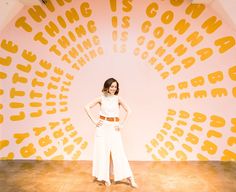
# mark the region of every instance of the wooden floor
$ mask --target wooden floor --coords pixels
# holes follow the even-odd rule
[[[126,180],[116,183],[113,182],[110,187],[106,187],[103,183],[95,181],[91,175],[92,161],[29,161],[15,160],[13,161],[0,161],[0,192],[97,192],[128,192],[132,191],[149,192],[231,192],[236,192],[236,162],[130,162],[134,174],[139,188],[135,189],[130,186]]]

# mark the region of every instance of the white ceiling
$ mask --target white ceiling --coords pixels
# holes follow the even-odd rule
[[[215,10],[220,17],[225,22],[227,22],[236,32],[236,0],[187,0],[193,3],[202,3],[214,10]],[[6,26],[14,17],[24,6],[31,6],[34,4],[42,5],[42,0],[0,0],[0,11],[1,15],[0,20],[0,31],[2,31]]]
[[[0,15],[1,13],[0,20],[0,31],[2,31],[5,27],[17,14],[24,6],[31,6],[35,4],[40,5],[41,5],[41,0],[0,0]]]

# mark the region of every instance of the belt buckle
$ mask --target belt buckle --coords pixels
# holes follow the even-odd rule
[[[114,118],[112,117],[106,117],[106,120],[109,121],[113,122],[114,120]]]

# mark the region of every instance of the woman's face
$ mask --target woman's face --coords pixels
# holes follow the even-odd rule
[[[114,95],[117,90],[117,83],[115,82],[113,82],[109,88],[108,93],[112,95]]]

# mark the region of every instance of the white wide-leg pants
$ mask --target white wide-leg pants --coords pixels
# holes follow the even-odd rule
[[[93,162],[92,175],[98,179],[96,180],[102,181],[102,180],[110,182],[109,175],[110,171],[114,174],[114,179],[115,181],[119,181],[125,178],[132,177],[132,173],[128,160],[124,151],[121,135],[120,131],[116,131],[114,126],[119,124],[120,123],[116,122],[103,121],[102,125],[98,127],[96,127],[94,143],[93,160]],[[112,164],[113,170],[110,170],[110,159],[110,154],[112,157]]]

